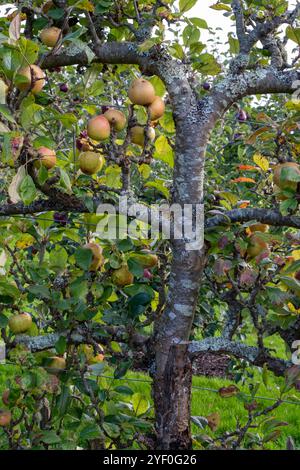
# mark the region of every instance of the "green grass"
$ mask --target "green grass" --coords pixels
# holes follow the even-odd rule
[[[202,390],[207,388],[217,390],[234,382],[224,379],[193,376],[193,387],[202,387],[201,390],[193,388],[192,397],[192,416],[206,416],[217,411],[221,417],[221,423],[218,432],[221,433],[234,430],[238,419],[243,423],[247,418],[247,413],[244,408],[243,404],[237,397],[225,398],[220,397],[218,393],[208,390]],[[295,442],[297,447],[300,447],[300,395],[295,393],[294,397],[290,397],[289,401],[299,401],[298,405],[284,403],[270,415],[288,423],[288,426],[282,427],[282,436],[274,443],[269,443],[266,448],[273,449],[285,449],[287,436],[292,436]],[[150,377],[144,374],[135,372],[128,372],[125,378],[121,380],[114,380],[115,385],[120,385],[125,383],[135,392],[143,393],[151,403],[151,388]],[[282,379],[275,378],[272,374],[269,373],[268,388],[262,383],[261,374],[257,371],[254,375],[256,381],[261,384],[257,395],[273,399],[278,398],[278,390]],[[271,405],[274,402],[270,400],[261,400],[256,400],[263,403],[266,407]],[[248,393],[247,387],[238,384],[239,388],[246,393]],[[199,433],[199,429],[193,424],[192,429],[195,434]],[[215,436],[210,430],[204,430],[208,435]],[[108,377],[112,373],[107,372]]]
[[[202,387],[201,390],[193,388],[192,397],[192,415],[197,416],[206,416],[217,411],[221,417],[221,421],[218,432],[231,431],[235,429],[237,419],[244,422],[247,416],[242,403],[236,397],[226,398],[220,397],[218,393],[203,389],[207,388],[216,390],[232,383],[232,381],[218,378],[210,378],[194,376],[193,381],[193,387]],[[267,444],[267,448],[272,449],[285,449],[286,438],[292,435],[297,447],[300,447],[300,406],[299,393],[295,393],[294,399],[291,396],[290,400],[299,400],[299,405],[283,404],[271,414],[279,419],[288,423],[288,426],[283,427],[281,437],[274,443]],[[139,392],[145,395],[151,404],[151,378],[145,374],[136,372],[128,372],[125,378],[121,380],[114,380],[114,385],[128,385],[134,392]],[[275,400],[278,395],[278,389],[282,379],[275,378],[271,373],[269,376],[268,388],[262,382],[261,375],[257,370],[254,375],[256,381],[261,384],[258,393],[259,396],[269,397]],[[13,366],[3,364],[0,368],[0,390],[4,389],[7,378],[12,375],[14,370]],[[260,400],[268,407],[273,401]],[[199,429],[193,424],[193,433],[199,433]],[[247,388],[243,387],[238,384],[239,388],[247,393]],[[106,376],[112,376],[112,371],[107,371]],[[209,430],[205,431],[208,435],[215,435]],[[112,379],[102,379],[103,381],[109,383]]]

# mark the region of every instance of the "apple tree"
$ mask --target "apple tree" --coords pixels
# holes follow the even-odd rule
[[[299,87],[299,7],[290,8],[286,0],[226,0],[210,5],[231,19],[235,26],[222,56],[216,47],[201,42],[201,30],[211,28],[204,19],[186,15],[197,0],[135,0],[131,2],[107,0],[20,0],[1,20],[0,103],[1,157],[1,230],[0,325],[9,360],[15,366],[2,399],[4,406],[0,413],[4,448],[131,448],[186,449],[192,447],[190,409],[193,359],[204,352],[229,355],[242,362],[287,378],[274,406],[258,409],[254,398],[245,402],[249,419],[229,436],[218,439],[218,445],[236,448],[245,445],[251,426],[282,403],[283,395],[299,384],[299,367],[271,353],[265,342],[267,336],[279,335],[291,353],[294,342],[300,339],[299,303],[298,210],[300,180],[298,103],[286,97]],[[190,205],[196,213],[199,206],[205,206],[205,244],[190,250],[190,236],[166,238],[151,232],[148,216],[152,208],[162,204]],[[121,378],[132,368],[148,371],[153,381],[154,420],[146,397],[127,386],[113,385],[105,375]],[[125,237],[99,237],[99,229],[112,219],[121,233],[127,221],[133,230]],[[239,340],[245,328],[255,331],[256,344],[251,346]],[[120,202],[126,200],[137,210],[129,215]],[[106,215],[108,205],[118,208],[116,214]],[[274,439],[281,423],[274,423]],[[264,94],[264,102],[252,98]],[[217,446],[213,439],[205,445]]]

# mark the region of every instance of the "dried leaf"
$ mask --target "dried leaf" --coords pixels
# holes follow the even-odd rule
[[[12,42],[13,42],[17,41],[20,37],[21,20],[21,16],[18,12],[11,22],[9,28],[9,37]]]
[[[220,424],[221,420],[219,413],[216,412],[211,414],[206,417],[208,422],[208,425],[213,432],[215,432],[218,428]]]
[[[10,185],[9,184],[8,192],[10,199],[13,203],[17,203],[21,201],[21,198],[18,192],[20,186],[22,182],[26,175],[25,165],[22,165],[18,170],[16,175],[14,176]]]
[[[238,387],[234,385],[230,385],[227,387],[223,387],[219,389],[219,395],[223,398],[228,398],[236,395],[239,391]]]
[[[241,177],[237,178],[233,180],[230,181],[233,183],[239,183],[243,182],[248,183],[256,183],[256,181],[251,178],[245,177]]]

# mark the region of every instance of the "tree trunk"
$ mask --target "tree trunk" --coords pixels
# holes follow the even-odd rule
[[[158,443],[158,448],[162,450],[167,449],[173,450],[187,449],[191,448],[190,424],[190,395],[192,380],[192,372],[191,363],[188,356],[188,343],[183,344],[175,344],[170,347],[164,373],[164,380],[156,382],[156,398],[155,402],[157,419]]]
[[[191,445],[190,422],[190,411],[191,393],[192,371],[187,349],[198,295],[198,290],[203,269],[204,257],[202,253],[191,251],[186,253],[179,242],[173,253],[173,264],[167,306],[160,319],[155,326],[156,340],[155,344],[156,362],[153,391],[156,420],[157,442],[157,448],[162,450],[175,449],[189,449]]]
[[[157,448],[165,450],[170,449],[187,449],[191,447],[190,420],[191,385],[191,366],[187,352],[187,347],[190,337],[201,279],[205,263],[205,256],[204,247],[190,251],[187,247],[185,239],[172,241],[172,252],[173,256],[167,297],[165,309],[160,318],[156,320],[154,333],[155,339],[155,372],[153,388],[153,395],[156,418]],[[173,203],[179,204],[183,208],[185,204],[193,205],[193,209],[199,208],[203,201],[204,162],[206,149],[210,133],[228,105],[228,101],[224,101],[224,95],[218,92],[213,95],[199,101],[188,80],[179,75],[171,80],[165,79],[171,100],[176,131],[175,159],[173,185]],[[204,230],[204,222],[200,230]]]

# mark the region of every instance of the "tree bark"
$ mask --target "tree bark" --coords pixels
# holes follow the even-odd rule
[[[193,250],[188,250],[185,239],[172,241],[172,250],[173,256],[166,305],[162,315],[155,321],[155,373],[153,389],[154,404],[156,416],[157,448],[165,450],[178,448],[185,449],[191,447],[190,421],[189,404],[191,400],[191,392],[190,367],[188,354],[181,354],[189,340],[196,306],[198,298],[198,293],[205,262],[204,248]],[[196,97],[187,80],[176,78],[167,84],[173,107],[173,114],[176,127],[176,134],[175,161],[173,187],[173,203],[179,204],[183,208],[185,204],[192,204],[194,208],[203,202],[204,161],[206,148],[210,133],[224,109],[218,96],[198,102]],[[169,405],[169,413],[165,407]]]
[[[192,382],[192,369],[188,354],[188,342],[184,344],[175,344],[170,347],[169,353],[165,367],[163,380],[160,383],[160,393],[156,394],[155,407],[156,405],[157,426],[158,448],[162,450],[178,450],[191,448],[190,421],[190,393]]]

